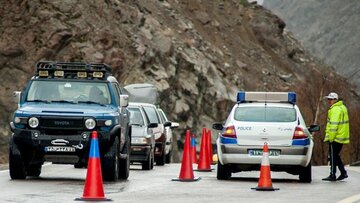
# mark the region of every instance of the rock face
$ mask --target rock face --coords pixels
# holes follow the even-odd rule
[[[360,92],[360,70],[359,68],[360,60],[359,56],[360,52],[360,26],[359,28],[360,17],[359,13],[360,5],[358,1],[350,1],[334,0],[330,1],[320,0],[316,1],[306,0],[301,1],[293,0],[281,1],[283,0],[265,0],[264,5],[280,16],[286,21],[288,28],[296,34],[297,38],[301,40],[306,48],[317,57],[324,59],[325,62],[333,66],[342,75],[350,80],[357,85],[357,91]]]
[[[322,90],[326,93],[336,85],[324,85],[332,81],[342,85],[336,87],[334,91],[342,92],[345,98],[354,98],[349,85],[330,68],[326,67],[308,55],[290,33],[284,29],[286,24],[279,18],[260,6],[243,1],[171,0],[149,0],[145,1],[111,0],[102,1],[98,0],[81,1],[77,0],[27,0],[17,1],[11,0],[2,3],[0,10],[1,19],[0,26],[0,113],[2,117],[0,123],[3,140],[7,140],[10,133],[8,127],[11,118],[11,114],[16,107],[12,100],[11,95],[14,90],[22,90],[34,71],[34,64],[40,60],[100,62],[112,66],[114,74],[123,85],[144,82],[153,84],[159,89],[161,100],[160,104],[172,120],[180,122],[181,127],[177,131],[177,139],[181,140],[185,129],[190,129],[199,135],[202,127],[211,128],[211,123],[224,121],[235,101],[237,90],[256,91],[297,91],[299,100],[299,105],[305,113],[308,124],[314,122],[316,106]],[[325,107],[321,102],[320,111],[325,112]],[[217,137],[217,133],[213,132],[213,140]],[[318,118],[323,122],[325,117]],[[174,160],[179,160],[175,155]]]

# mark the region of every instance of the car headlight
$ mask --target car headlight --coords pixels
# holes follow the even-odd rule
[[[85,123],[85,127],[90,130],[94,129],[96,125],[96,121],[94,119],[90,118],[88,119],[86,119]]]
[[[132,137],[131,139],[131,143],[134,144],[147,144],[147,139],[145,138],[136,138]]]
[[[35,128],[38,127],[39,123],[39,122],[38,118],[34,117],[31,117],[28,121],[28,123],[31,128]]]

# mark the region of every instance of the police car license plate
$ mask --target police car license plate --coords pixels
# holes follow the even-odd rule
[[[74,147],[62,146],[47,146],[49,147],[45,147],[45,152],[75,152],[75,148]]]
[[[251,156],[262,156],[262,154],[263,154],[261,149],[250,149],[249,151],[248,149],[248,154]],[[280,154],[280,150],[269,150],[269,156],[279,156]]]

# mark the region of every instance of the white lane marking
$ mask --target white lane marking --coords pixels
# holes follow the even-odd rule
[[[356,194],[358,195],[354,195],[352,196],[337,202],[338,203],[354,203],[359,202],[360,198],[360,194]]]

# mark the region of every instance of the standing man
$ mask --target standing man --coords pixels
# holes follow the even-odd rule
[[[324,142],[329,142],[329,146],[330,164],[331,166],[330,171],[330,175],[322,180],[329,181],[343,180],[348,177],[348,176],[340,156],[340,152],[342,148],[343,144],[349,144],[350,138],[349,140],[350,135],[349,128],[349,119],[347,109],[342,100],[339,100],[337,93],[332,92],[327,96],[326,96],[329,106],[326,129],[326,133],[325,137]],[[341,173],[341,175],[336,179],[336,167],[338,167]]]

